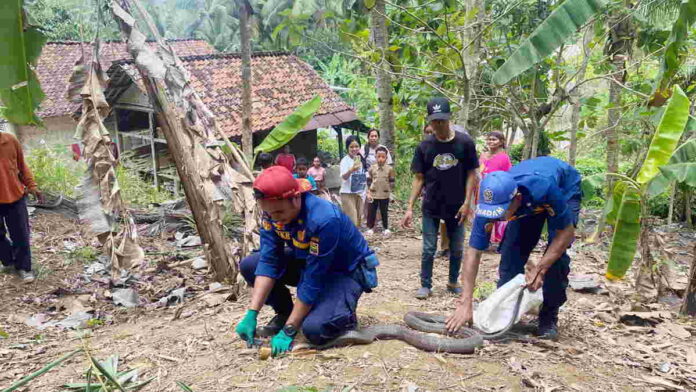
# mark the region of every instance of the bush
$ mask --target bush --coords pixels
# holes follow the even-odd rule
[[[32,172],[40,190],[63,195],[73,198],[76,196],[75,188],[79,183],[82,175],[84,175],[86,168],[84,161],[77,162],[72,160],[65,145],[51,147],[45,146],[33,148],[26,153],[26,161]]]
[[[163,189],[156,189],[153,184],[144,180],[137,171],[127,168],[120,164],[116,170],[116,175],[119,185],[122,199],[129,205],[146,205],[164,202],[173,198],[173,194]]]

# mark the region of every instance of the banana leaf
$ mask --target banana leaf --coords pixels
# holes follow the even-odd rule
[[[299,107],[282,122],[274,128],[254,150],[255,155],[261,152],[268,152],[277,150],[286,144],[295,137],[298,132],[303,129],[312,118],[321,105],[321,97],[317,95],[312,99],[303,104]]]
[[[492,80],[496,84],[504,84],[546,58],[578,31],[588,20],[606,5],[606,0],[566,0],[557,7],[527,39],[519,47],[495,73]]]
[[[691,143],[696,143],[693,139],[686,142],[676,149],[669,161],[667,165],[668,166],[681,163],[696,162],[696,149],[694,149],[694,144],[688,145]],[[662,173],[662,169],[667,166],[663,166],[660,173],[659,173],[652,179],[648,185],[646,193],[649,199],[656,197],[667,190],[667,188],[671,181]],[[685,133],[692,132],[696,132],[696,121],[693,117],[689,117],[689,120],[686,126]],[[679,151],[683,148],[686,148],[690,150],[683,152]],[[677,158],[678,154],[683,154],[684,156]]]
[[[612,226],[616,225],[620,207],[622,203],[622,199],[627,186],[627,183],[623,181],[616,182],[610,198],[608,199],[606,209],[606,222]]]
[[[661,174],[662,174],[669,180],[675,181],[679,183],[683,183],[691,187],[696,187],[696,139],[691,139],[679,147],[672,156],[668,164],[660,167]]]
[[[612,241],[606,275],[607,279],[614,280],[623,278],[633,262],[641,229],[641,192],[633,186],[626,186],[618,213],[617,220]]]
[[[605,175],[601,173],[588,176],[582,178],[581,187],[584,199],[588,199],[595,195],[597,189],[602,187],[605,181]]]
[[[675,84],[673,94],[665,110],[661,120],[650,144],[646,158],[637,176],[636,181],[640,184],[648,184],[659,172],[659,167],[667,164],[674,151],[678,144],[689,118],[689,112],[690,104],[689,100],[679,86]]]
[[[33,70],[47,38],[39,29],[28,22],[23,0],[2,0],[0,5],[0,54],[0,100],[4,107],[0,109],[0,116],[6,118],[9,122],[21,125],[40,125],[42,122],[35,112],[44,96],[37,78]]]
[[[669,88],[688,54],[688,38],[690,27],[696,20],[696,0],[682,0],[679,7],[679,14],[672,26],[672,30],[668,39],[662,59],[660,71],[657,79],[655,90],[651,99],[651,105],[656,106],[661,106],[670,94]]]

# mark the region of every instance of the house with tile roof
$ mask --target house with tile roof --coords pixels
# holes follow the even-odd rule
[[[355,133],[368,129],[359,120],[354,110],[340,98],[311,66],[292,54],[285,52],[259,52],[252,55],[252,111],[251,116],[254,146],[258,145],[271,130],[302,104],[318,94],[322,100],[321,106],[307,126],[289,143],[292,153],[310,159],[317,154],[317,128],[333,128],[337,133],[337,141],[343,140],[343,130]],[[131,59],[114,63],[107,72],[110,81],[104,95],[113,110],[106,123],[121,152],[133,151],[140,161],[137,168],[148,173],[157,173],[152,177],[166,183],[167,179],[178,181],[173,164],[166,148],[166,141],[157,131],[156,119],[138,72],[134,67]],[[182,63],[190,73],[192,85],[203,101],[215,115],[218,126],[230,139],[241,144],[241,98],[242,92],[241,69],[241,55],[234,53],[218,53],[203,55],[181,56]]]
[[[75,142],[73,137],[77,123],[72,117],[74,113],[80,106],[79,102],[70,102],[67,97],[69,82],[76,61],[84,54],[86,63],[91,60],[91,44],[72,41],[46,42],[37,63],[36,72],[45,96],[38,110],[38,114],[44,122],[45,128],[26,126],[21,128],[16,132],[22,134],[22,141],[24,145],[30,147],[43,141],[51,145],[61,144],[69,145]],[[179,56],[202,55],[212,54],[217,51],[204,40],[184,39],[168,41]],[[100,58],[103,69],[108,69],[114,62],[132,58],[127,50],[125,42],[102,42],[101,47]]]

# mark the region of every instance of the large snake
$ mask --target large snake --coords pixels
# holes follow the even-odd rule
[[[401,340],[419,349],[430,352],[442,352],[466,354],[474,353],[475,349],[483,344],[483,340],[494,340],[503,336],[514,324],[517,317],[523,296],[525,290],[521,290],[516,301],[512,318],[502,330],[492,334],[486,334],[472,328],[461,328],[454,334],[448,334],[445,327],[445,317],[421,312],[408,312],[404,317],[404,322],[408,327],[400,325],[376,325],[350,331],[323,345],[314,347],[319,350],[344,346],[369,344],[377,340]]]

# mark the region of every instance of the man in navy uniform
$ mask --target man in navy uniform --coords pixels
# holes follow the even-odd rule
[[[254,183],[255,196],[263,213],[260,250],[242,260],[240,270],[247,282],[253,286],[251,304],[244,318],[236,327],[237,334],[251,345],[255,335],[268,336],[274,335],[271,340],[272,352],[274,356],[289,350],[299,328],[311,343],[321,345],[357,326],[356,307],[361,294],[376,287],[376,257],[361,234],[346,215],[335,205],[308,192],[310,188],[304,179],[295,179],[290,171],[279,165],[263,170]],[[269,324],[256,330],[256,317],[264,304],[270,305],[276,314]],[[297,297],[294,304],[288,286],[297,286]]]
[[[455,311],[447,320],[447,329],[451,332],[458,330],[462,325],[471,323],[473,317],[472,300],[476,277],[482,253],[489,246],[490,228],[494,220],[509,220],[508,224],[500,246],[501,258],[499,269],[498,288],[519,274],[525,272],[526,287],[533,292],[543,287],[544,302],[539,314],[538,336],[549,339],[556,339],[558,335],[557,323],[559,309],[567,300],[566,291],[570,266],[570,259],[566,252],[573,240],[581,202],[580,175],[575,168],[560,160],[550,157],[540,157],[521,162],[508,172],[499,171],[488,174],[481,183],[476,214],[462,273],[462,284],[463,292]],[[544,254],[538,262],[527,263],[531,252],[538,243],[545,223],[547,223],[549,243]]]

